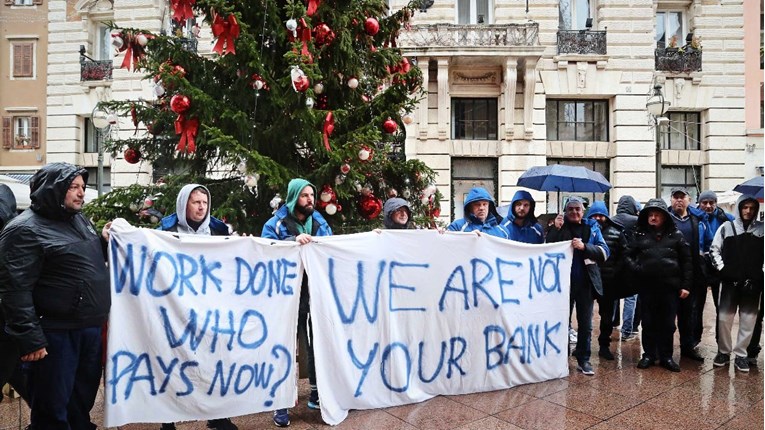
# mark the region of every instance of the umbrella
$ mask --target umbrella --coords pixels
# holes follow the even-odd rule
[[[747,195],[749,195],[761,200],[763,199],[763,176],[757,176],[735,186],[733,190],[741,193]]]
[[[612,187],[608,181],[602,174],[593,171],[581,166],[572,166],[557,164],[545,166],[536,166],[532,167],[522,174],[518,180],[517,185],[532,189],[543,191],[554,191],[604,193]]]

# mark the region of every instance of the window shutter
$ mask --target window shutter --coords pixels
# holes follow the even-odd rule
[[[17,44],[13,44],[13,76],[16,77],[22,76],[22,70],[23,66],[22,62],[23,54],[22,50],[21,45]]]
[[[35,149],[40,149],[39,128],[39,116],[32,116],[30,120],[30,146]]]
[[[12,117],[2,117],[2,139],[3,137],[2,144],[3,148],[10,149],[12,145],[13,136],[12,129]]]
[[[22,65],[22,70],[23,76],[28,77],[33,77],[33,44],[25,44],[22,50],[23,54]]]
[[[13,77],[33,77],[33,59],[34,45],[31,43],[20,43],[16,44],[13,44]]]

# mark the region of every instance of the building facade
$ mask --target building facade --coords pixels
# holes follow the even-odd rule
[[[28,177],[46,162],[47,139],[46,98],[48,26],[48,0],[4,0],[4,4],[0,6],[0,116],[2,116],[2,148],[0,148],[0,173]]]
[[[401,45],[424,72],[428,96],[420,103],[416,119],[407,129],[407,156],[420,158],[439,172],[438,186],[444,196],[443,214],[461,217],[463,196],[472,185],[484,186],[496,195],[499,204],[509,204],[519,175],[532,166],[556,164],[582,165],[601,173],[614,185],[608,194],[583,194],[588,199],[606,199],[613,210],[620,195],[630,194],[643,203],[656,194],[656,153],[661,159],[660,194],[667,199],[672,186],[686,185],[694,196],[702,189],[728,190],[746,177],[747,149],[747,123],[745,119],[744,22],[745,9],[742,0],[564,0],[556,1],[457,0],[436,2],[415,16],[412,29],[401,34]],[[647,99],[658,89],[669,106],[656,134],[656,122],[646,109]],[[541,212],[555,212],[566,193],[533,192]],[[391,0],[393,8],[403,6],[405,1]]]

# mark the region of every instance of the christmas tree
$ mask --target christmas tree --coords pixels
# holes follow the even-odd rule
[[[171,0],[174,23],[203,22],[213,30],[215,55],[205,57],[187,49],[187,41],[176,34],[155,34],[135,28],[114,28],[113,35],[121,54],[114,62],[141,73],[154,82],[156,100],[111,101],[107,107],[135,124],[135,136],[107,141],[106,148],[115,153],[123,151],[127,162],[151,162],[156,171],[171,172],[157,185],[137,185],[113,191],[88,208],[89,215],[100,223],[120,215],[142,226],[156,222],[159,217],[175,211],[175,195],[182,184],[201,182],[211,188],[213,213],[231,223],[239,232],[258,233],[285,193],[290,178],[304,177],[317,186],[316,206],[338,232],[366,231],[381,222],[380,212],[384,199],[396,195],[411,201],[417,225],[430,226],[439,212],[439,194],[431,184],[435,173],[420,161],[404,159],[405,123],[411,122],[411,113],[422,93],[421,71],[405,58],[396,44],[399,32],[410,20],[419,2],[414,1],[400,11],[390,12],[384,0],[273,0],[251,1],[205,0]]]

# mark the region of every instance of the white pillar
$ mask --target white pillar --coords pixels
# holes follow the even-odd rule
[[[514,129],[514,117],[515,95],[517,84],[517,58],[512,58],[508,57],[505,62],[504,85],[504,133],[503,133],[505,140],[510,141],[513,139]]]

